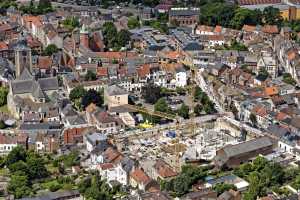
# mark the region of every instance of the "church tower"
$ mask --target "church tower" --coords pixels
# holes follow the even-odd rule
[[[15,48],[14,50],[15,52],[15,64],[16,74],[16,78],[19,78],[25,68],[27,68],[31,74],[32,72],[32,58],[31,49],[26,46],[27,45],[22,44],[18,44]]]

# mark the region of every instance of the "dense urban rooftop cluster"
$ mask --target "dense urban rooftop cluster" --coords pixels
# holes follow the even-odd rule
[[[47,0],[1,0],[0,5],[0,198],[31,200],[87,199],[102,200],[120,199],[129,200],[205,200],[209,199],[226,200],[258,200],[300,199],[300,31],[300,2],[296,0],[194,0],[190,1],[170,0],[134,0],[130,1],[64,0],[51,1]]]

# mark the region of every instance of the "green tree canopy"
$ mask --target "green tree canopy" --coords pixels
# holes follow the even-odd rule
[[[237,10],[236,8],[233,18],[231,19],[230,26],[236,29],[241,29],[245,24],[248,25],[254,25],[261,24],[262,18],[262,14],[260,10],[252,10],[244,8],[238,8]]]
[[[117,36],[116,38],[118,32],[117,31],[116,27],[115,26],[112,22],[105,22],[103,26],[103,30],[102,30],[104,38],[104,42],[107,48],[114,48],[117,40]]]
[[[140,25],[139,20],[135,17],[130,17],[128,20],[128,21],[127,25],[129,29],[134,29],[140,27]]]
[[[64,27],[69,29],[72,30],[76,28],[79,28],[80,26],[79,18],[74,16],[70,17],[67,17],[62,23]]]
[[[148,84],[142,87],[141,95],[142,93],[142,98],[144,98],[147,103],[153,104],[157,102],[159,98],[163,97],[162,96],[160,87],[157,86],[153,84]]]
[[[72,102],[73,102],[77,99],[79,99],[83,97],[86,93],[87,92],[84,88],[83,86],[78,86],[71,90],[69,97]]]
[[[265,24],[274,25],[281,25],[283,21],[283,19],[280,13],[280,10],[277,8],[270,6],[268,7],[266,7],[263,11],[263,21]]]
[[[0,87],[0,106],[3,106],[7,104],[7,98],[8,92],[8,88],[4,87]]]
[[[48,56],[52,56],[53,54],[58,52],[59,50],[55,44],[51,44],[49,45],[45,48],[45,49],[43,53],[43,55]]]
[[[85,81],[93,81],[97,79],[97,75],[92,71],[88,71],[84,78],[85,78]]]
[[[166,101],[164,98],[160,98],[155,104],[154,106],[154,110],[156,111],[163,112],[167,113],[171,111],[169,110],[171,110]]]
[[[184,118],[184,119],[188,119],[189,117],[189,107],[183,103],[179,109],[178,111],[178,115]]]
[[[122,31],[118,32],[117,37],[117,47],[125,47],[130,42],[131,38],[130,39],[131,33],[127,30],[120,30]]]
[[[231,189],[233,190],[237,190],[236,186],[232,184],[220,183],[216,184],[214,187],[213,185],[213,190],[217,192],[218,195],[222,194],[223,192],[228,191]]]
[[[212,3],[208,3],[201,7],[200,18],[199,16],[200,22],[201,24],[210,25],[212,26],[219,25],[227,27],[231,26],[230,25],[231,19],[233,18],[234,14],[235,7],[232,5],[227,4],[223,3],[216,2]]]
[[[101,96],[100,92],[97,91],[93,89],[89,90],[88,90],[86,94],[82,97],[81,104],[84,110],[88,105],[91,105],[89,104],[93,103],[98,106],[100,107],[103,103],[103,100]]]

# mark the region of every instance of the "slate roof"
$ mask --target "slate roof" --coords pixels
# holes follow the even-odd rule
[[[172,16],[190,16],[199,15],[200,11],[199,13],[199,10],[185,9],[172,9],[169,11],[169,15]]]
[[[28,68],[24,68],[24,69],[20,75],[17,79],[18,80],[32,80],[33,78],[33,77],[29,71]]]
[[[255,150],[270,146],[272,145],[272,144],[271,140],[267,137],[261,137],[259,138],[250,140],[239,144],[233,145],[229,145],[224,147],[223,149],[227,156],[228,157],[232,157],[245,153],[255,151]]]
[[[18,80],[12,81],[11,85],[13,94],[21,94],[30,93],[35,97],[42,97],[46,94],[43,93],[46,91],[53,90],[57,90],[59,86],[58,85],[58,81],[56,77],[52,77],[48,78],[44,78],[37,80],[37,81],[30,78],[31,79],[22,80]],[[22,74],[24,75],[23,77],[21,76],[22,79],[26,77],[29,78],[30,76],[31,75],[25,71],[29,71],[28,70],[24,70]]]
[[[21,200],[50,200],[65,199],[69,199],[69,197],[78,196],[80,195],[79,191],[75,190],[71,190],[69,191],[61,191],[53,192],[49,192],[41,196],[35,197],[29,198],[31,197],[21,198]]]
[[[120,95],[124,95],[128,94],[124,89],[116,85],[111,85],[113,86],[108,86],[106,90],[108,94],[108,95],[113,96]]]

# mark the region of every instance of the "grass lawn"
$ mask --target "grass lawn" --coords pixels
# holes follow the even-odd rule
[[[5,106],[0,107],[0,112],[7,113],[9,113],[7,105],[3,105]]]
[[[9,174],[9,170],[7,168],[3,168],[1,169],[0,170],[0,176],[8,176]]]
[[[47,164],[49,165],[46,165],[47,170],[52,174],[54,173],[58,173],[59,171],[58,172],[58,167],[53,167],[53,165],[51,164]]]

